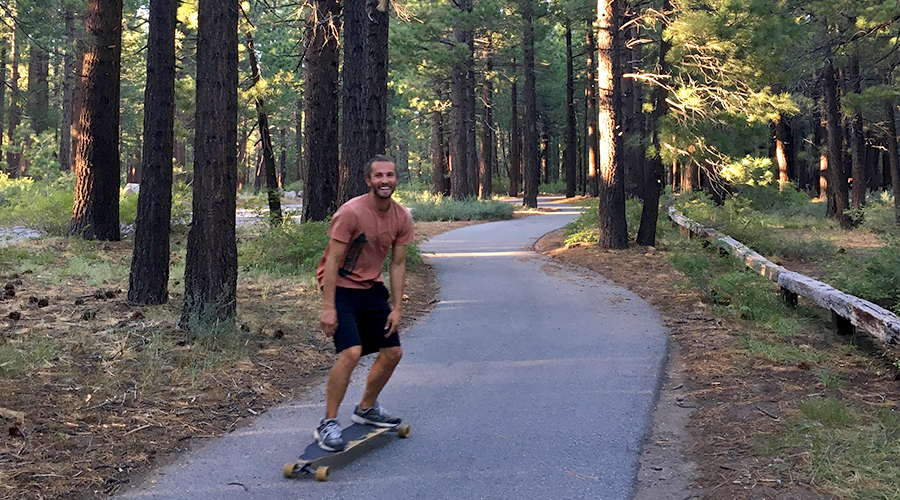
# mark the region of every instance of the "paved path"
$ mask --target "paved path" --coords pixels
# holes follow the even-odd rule
[[[335,471],[331,483],[316,483],[313,479],[285,480],[280,467],[301,452],[324,409],[324,390],[318,387],[306,401],[269,411],[248,428],[241,429],[162,470],[142,486],[126,493],[132,499],[279,499],[420,498],[627,499],[632,493],[642,443],[661,372],[667,336],[656,313],[644,301],[595,274],[567,269],[536,255],[530,248],[538,237],[571,221],[576,214],[561,212],[508,221],[472,226],[437,236],[422,247],[435,267],[441,286],[441,300],[432,314],[403,336],[405,357],[382,398],[383,405],[403,416],[414,429],[409,440],[392,440],[344,468]],[[354,402],[360,398],[365,374],[358,369],[341,412],[345,422]]]

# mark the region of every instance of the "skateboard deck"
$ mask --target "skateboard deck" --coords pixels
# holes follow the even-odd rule
[[[332,467],[348,462],[363,452],[366,446],[361,446],[372,441],[377,437],[389,432],[396,432],[399,438],[408,438],[412,428],[408,425],[402,424],[394,428],[380,427],[355,423],[342,429],[342,435],[346,444],[344,450],[332,452],[321,449],[315,440],[309,444],[297,460],[285,464],[283,468],[283,475],[287,478],[295,478],[301,473],[314,475],[318,481],[329,481]]]

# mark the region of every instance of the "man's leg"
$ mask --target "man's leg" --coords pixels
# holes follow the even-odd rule
[[[402,357],[402,347],[398,347],[381,348],[378,356],[370,370],[368,375],[366,388],[359,407],[365,410],[374,406],[380,393],[385,386]]]
[[[329,372],[326,395],[326,418],[329,419],[337,418],[339,408],[347,390],[352,372],[358,363],[361,355],[362,349],[360,345],[349,347],[341,351],[338,355],[338,359]]]

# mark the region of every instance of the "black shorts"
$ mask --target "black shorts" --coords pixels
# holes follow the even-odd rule
[[[372,354],[383,348],[396,347],[400,346],[399,336],[396,330],[390,337],[385,337],[385,326],[391,310],[388,291],[382,283],[377,283],[368,289],[355,289],[336,287],[335,300],[338,323],[334,338],[336,353],[356,345],[362,346],[362,355]]]

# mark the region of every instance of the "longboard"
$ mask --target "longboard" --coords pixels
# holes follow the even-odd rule
[[[362,445],[387,432],[396,432],[399,438],[408,438],[412,428],[408,425],[402,424],[394,428],[373,426],[355,423],[342,429],[342,435],[346,444],[343,450],[332,452],[321,449],[315,441],[309,444],[297,460],[285,464],[283,468],[283,475],[287,478],[295,478],[301,473],[314,475],[318,481],[330,481],[332,466],[352,460],[365,449]]]

